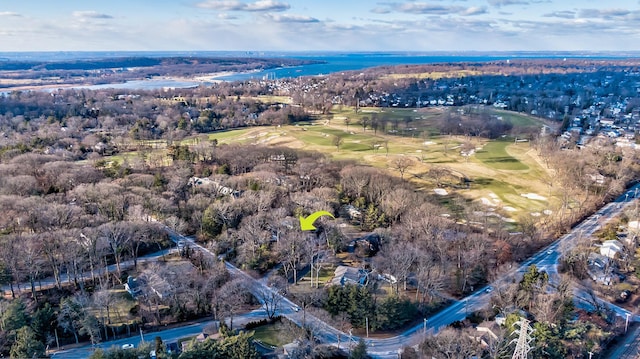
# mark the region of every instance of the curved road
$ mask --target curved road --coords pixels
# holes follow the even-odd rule
[[[532,263],[549,274],[551,283],[558,281],[557,270],[558,260],[562,252],[574,247],[576,238],[590,235],[609,219],[620,213],[637,195],[640,184],[638,184],[610,203],[601,208],[598,212],[577,225],[573,230],[534,255],[502,278],[459,301],[453,302],[450,306],[397,336],[383,339],[365,339],[368,345],[368,353],[374,358],[397,358],[399,348],[417,345],[428,332],[436,332],[456,321],[463,320],[469,313],[484,308],[489,302],[492,288],[501,286],[522,275]],[[266,291],[279,300],[279,313],[301,326],[303,319],[303,314],[293,302],[276,292],[262,281],[254,279],[228,262],[224,262],[231,275],[245,279],[249,289],[254,295]],[[306,324],[312,327],[321,341],[325,343],[343,347],[348,343],[356,343],[360,338],[338,330],[313,315],[306,313]],[[220,259],[206,248],[196,243],[192,239],[174,232],[167,228],[173,241],[189,241],[189,245],[212,257]],[[607,306],[625,319],[628,314],[631,320],[639,321],[640,317],[624,309],[601,300],[601,304]],[[586,292],[576,288],[576,302],[583,306],[588,305]],[[177,328],[170,331],[156,333],[153,335],[161,335],[166,342]],[[106,347],[116,344],[130,342],[126,340],[105,343]],[[195,333],[199,326],[189,326],[190,333]],[[76,358],[75,356],[59,355],[60,358]]]

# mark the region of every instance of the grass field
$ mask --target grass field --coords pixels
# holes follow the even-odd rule
[[[335,159],[347,159],[377,167],[389,169],[391,173],[400,174],[392,169],[393,160],[401,156],[410,157],[412,164],[404,178],[409,178],[424,190],[431,191],[435,186],[424,174],[435,165],[449,168],[460,177],[472,179],[469,189],[448,188],[449,192],[474,200],[490,202],[497,207],[511,209],[504,215],[515,217],[527,211],[537,212],[549,208],[551,202],[527,198],[522,194],[533,193],[547,194],[548,188],[541,179],[547,175],[546,169],[541,166],[529,143],[516,142],[508,138],[493,141],[477,138],[471,139],[453,136],[432,136],[430,129],[442,111],[438,109],[395,109],[363,108],[357,113],[351,108],[344,106],[335,108],[331,115],[318,118],[314,121],[290,126],[249,128],[209,134],[209,138],[216,138],[219,143],[234,143],[276,145],[321,152]],[[370,128],[363,129],[360,123],[362,117],[370,117],[374,114],[388,117],[390,127],[396,118],[398,128],[403,129],[406,117],[412,117],[411,126],[418,128],[419,136],[384,133],[380,130],[376,132]],[[520,114],[500,111],[499,115],[513,123],[515,127],[539,126],[537,119]],[[460,146],[470,140],[479,148],[468,160],[460,154]],[[335,144],[335,137],[341,137],[342,143],[338,148]],[[350,119],[348,125],[344,118]]]
[[[393,162],[400,156],[408,157],[412,163],[404,177],[423,190],[432,193],[436,183],[426,174],[435,166],[448,168],[457,179],[443,184],[449,194],[448,198],[441,198],[444,204],[453,196],[462,196],[468,201],[490,202],[494,207],[510,209],[506,215],[514,218],[523,213],[541,211],[550,207],[560,196],[553,196],[545,181],[550,175],[529,144],[506,138],[493,141],[484,139],[437,135],[437,123],[445,110],[441,108],[403,109],[389,108],[360,108],[358,112],[348,106],[335,106],[330,114],[319,116],[313,121],[292,125],[251,127],[214,132],[197,136],[200,141],[216,139],[220,145],[229,144],[249,144],[271,146],[282,146],[321,152],[335,159],[356,161],[360,163],[386,169],[393,174],[400,176],[393,168]],[[524,114],[492,109],[488,110],[513,124],[515,129],[542,126],[541,122],[536,118]],[[165,148],[158,143],[146,155],[145,161],[165,164],[171,162],[158,159],[167,157]],[[363,128],[361,124],[364,117],[371,119],[374,115],[387,121],[386,131]],[[113,155],[109,160],[117,162],[139,160],[144,157],[137,153]],[[467,159],[460,154],[460,146],[468,142],[473,143],[478,150]],[[531,193],[544,195],[549,200],[532,199],[522,196]],[[460,183],[463,178],[471,179],[469,188],[461,188]],[[180,142],[185,145],[196,144],[195,137]],[[278,97],[263,99],[269,101],[282,100]],[[341,145],[336,146],[336,140],[339,136]]]
[[[95,308],[91,308],[90,312],[98,318],[100,319],[109,317],[111,321],[109,325],[116,326],[126,324],[133,324],[135,321],[129,318],[129,314],[132,308],[136,305],[136,301],[132,299],[128,292],[123,289],[118,290],[114,289],[109,291],[113,298],[113,300],[109,308],[109,314],[105,309]]]
[[[287,343],[283,338],[281,334],[285,327],[280,323],[274,323],[257,327],[253,329],[254,333],[253,338],[260,341],[264,344],[276,347],[280,347]]]
[[[482,149],[476,152],[476,158],[491,168],[498,170],[502,170],[521,171],[530,169],[527,166],[517,159],[507,153],[506,148],[513,142],[501,139],[497,141],[493,141],[486,143]]]

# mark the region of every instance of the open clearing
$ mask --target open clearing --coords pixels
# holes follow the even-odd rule
[[[334,108],[331,115],[320,117],[314,121],[278,127],[259,127],[213,133],[209,134],[209,139],[217,139],[220,144],[242,143],[246,144],[275,145],[322,152],[336,159],[348,159],[373,166],[386,169],[399,176],[398,172],[393,169],[393,161],[400,156],[409,157],[412,163],[405,176],[419,187],[432,193],[436,187],[432,179],[425,175],[434,166],[447,168],[460,180],[464,178],[470,180],[470,187],[462,186],[460,181],[450,180],[442,186],[444,191],[437,191],[438,197],[462,196],[470,200],[479,200],[484,197],[500,203],[507,217],[526,213],[539,212],[548,209],[555,200],[554,196],[548,196],[548,189],[543,180],[549,175],[536,159],[535,152],[528,142],[516,142],[512,137],[491,141],[485,139],[433,135],[434,120],[442,113],[442,109],[392,109],[364,108],[357,113],[349,107]],[[387,129],[398,128],[398,132],[392,133],[362,127],[361,122],[363,117],[371,118],[372,115],[388,118]],[[536,119],[520,114],[512,114],[502,110],[499,115],[522,126],[542,125]],[[462,157],[459,146],[470,140],[479,150],[468,158]],[[409,126],[417,129],[412,132],[401,130]],[[339,147],[335,145],[337,136],[341,138]],[[545,194],[527,197],[522,194]]]

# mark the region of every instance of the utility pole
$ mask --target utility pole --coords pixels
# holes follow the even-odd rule
[[[427,330],[427,318],[424,318],[423,321],[423,333],[426,338]]]
[[[626,317],[625,326],[625,334],[627,333],[629,320],[630,314],[631,313],[625,313]]]
[[[593,352],[589,351],[588,353],[589,355],[589,359],[592,359]]]
[[[513,324],[517,325],[521,328],[517,332],[515,331],[512,333],[518,333],[518,337],[512,340],[511,343],[516,343],[516,347],[513,354],[512,359],[528,359],[528,353],[532,350],[530,343],[534,340],[531,336],[534,330],[529,324],[528,320],[524,318],[520,318],[522,319]]]
[[[366,336],[368,339],[369,335],[369,324],[368,317],[366,317]]]

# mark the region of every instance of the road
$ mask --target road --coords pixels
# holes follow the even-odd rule
[[[169,329],[161,331],[146,333],[128,338],[115,340],[98,344],[95,348],[107,349],[114,346],[120,347],[124,344],[132,344],[137,348],[143,340],[146,342],[153,342],[156,336],[160,336],[164,343],[176,342],[178,339],[198,335],[207,327],[218,324],[218,322],[213,320]],[[81,359],[86,358],[93,352],[94,348],[90,345],[84,345],[79,347],[70,349],[57,351],[53,357],[57,359]],[[266,314],[264,310],[261,309],[233,317],[234,328],[237,325],[243,325],[251,321],[255,321],[266,318]]]
[[[171,248],[141,256],[138,259],[138,263],[153,262],[166,255],[176,252],[177,248]],[[49,277],[36,281],[35,286],[37,291],[48,289],[55,287],[56,283],[54,277]],[[106,273],[112,273],[117,271],[116,263],[106,267],[97,267],[94,272],[96,277],[103,275]],[[31,289],[30,284],[26,282],[24,283],[14,284],[14,293],[29,292]],[[61,286],[74,285],[73,279],[71,275],[67,273],[62,273],[60,277]],[[128,260],[120,263],[121,270],[132,268],[134,265],[134,260]],[[84,272],[79,275],[78,280],[84,282],[91,279],[91,272]],[[11,287],[8,285],[2,285],[2,290],[4,295],[11,294]]]
[[[640,326],[639,326],[625,338],[624,338],[617,348],[609,353],[608,358],[613,359],[635,359],[640,358]]]
[[[399,349],[405,346],[412,346],[418,344],[427,332],[436,332],[441,328],[445,327],[456,321],[462,320],[470,313],[486,306],[490,299],[492,288],[502,286],[525,273],[528,267],[533,264],[549,273],[551,281],[558,281],[557,271],[558,260],[562,252],[572,248],[577,237],[591,235],[601,225],[621,212],[636,197],[640,184],[637,184],[614,201],[606,205],[595,214],[578,225],[570,232],[535,254],[521,265],[489,286],[482,288],[475,293],[459,301],[454,301],[450,306],[397,336],[383,339],[370,339],[364,338],[368,345],[368,353],[375,358],[397,358]],[[276,292],[263,281],[254,279],[230,263],[225,262],[227,268],[232,276],[242,278],[246,281],[248,290],[255,295],[263,291],[271,292],[280,301],[278,314],[282,315],[299,325],[303,324],[303,313],[292,308],[297,308],[295,304],[285,297]],[[360,338],[338,330],[313,315],[306,313],[304,322],[316,332],[316,337],[325,343],[345,347],[346,343],[356,343]],[[192,239],[174,232],[167,228],[173,241],[187,241],[190,246],[214,258],[221,259],[206,248],[196,243]],[[640,321],[639,317],[621,308],[601,300],[602,304],[608,306],[624,319],[628,313],[631,321]],[[577,289],[576,298],[578,304],[585,305],[586,294]],[[156,334],[164,338],[175,334],[161,332]],[[128,342],[125,340],[113,342],[117,344]],[[197,330],[196,326],[189,330]]]

